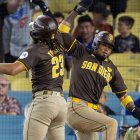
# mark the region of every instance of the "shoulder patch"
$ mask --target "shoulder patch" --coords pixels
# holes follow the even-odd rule
[[[27,53],[26,51],[22,53],[19,58],[22,59],[29,57],[28,56],[28,51]]]

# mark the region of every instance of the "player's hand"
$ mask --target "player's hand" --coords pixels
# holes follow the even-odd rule
[[[79,14],[81,14],[87,10],[88,10],[88,9],[91,5],[93,1],[94,0],[81,0],[78,5],[75,6],[74,11],[75,11]]]

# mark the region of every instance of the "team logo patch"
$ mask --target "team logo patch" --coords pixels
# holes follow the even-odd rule
[[[18,58],[23,59],[28,57],[28,52],[23,52],[20,56],[20,57]]]
[[[113,41],[113,35],[111,34],[109,34],[109,37],[108,37],[110,41]]]

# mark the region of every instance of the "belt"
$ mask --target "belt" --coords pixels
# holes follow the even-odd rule
[[[93,110],[98,110],[99,108],[97,104],[94,104],[83,100],[79,98],[74,97],[70,97],[71,101],[73,102],[80,103],[84,103],[85,104],[90,108],[95,109]]]
[[[55,91],[53,91],[45,90],[41,92],[37,92],[33,94],[33,99],[38,96],[44,95],[55,96],[62,96],[63,98],[63,93]]]

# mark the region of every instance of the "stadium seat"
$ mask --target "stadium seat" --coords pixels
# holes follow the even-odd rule
[[[124,121],[124,120],[122,115],[110,115],[110,117],[115,119],[116,121],[117,119],[118,125],[118,126],[122,126]]]
[[[138,120],[136,120],[133,116],[129,115],[125,115],[127,116],[124,116],[124,124],[127,125],[133,126],[134,125],[138,124]]]
[[[58,11],[64,12],[68,12],[72,11],[72,10],[74,7],[79,1],[80,0],[58,0],[60,1],[56,0],[49,0],[48,2],[48,6],[52,8],[51,9],[53,12]]]
[[[119,17],[124,16],[130,16],[134,18],[135,22],[135,23],[132,29],[132,33],[138,37],[140,40],[140,25],[139,21],[140,17],[140,13],[138,12],[126,12],[128,13],[124,13],[118,14],[118,15],[116,19],[116,25],[115,32],[115,36],[119,34],[117,28],[118,24],[117,26]]]
[[[70,79],[64,79],[63,86],[63,88],[64,92],[69,92],[70,83]]]
[[[72,128],[70,128],[66,123],[65,125],[65,134],[68,135],[75,135],[75,133]]]
[[[23,130],[24,116],[20,115],[21,116],[3,115],[1,116],[0,117],[0,140],[22,140],[23,138]]]
[[[24,109],[26,105],[30,103],[32,100],[32,96],[31,92],[26,92],[20,91],[18,92],[9,92],[8,95],[9,96],[16,98],[19,102],[21,106],[22,110],[22,115],[24,113]]]
[[[73,135],[67,135],[65,138],[65,140],[77,140],[75,136]]]
[[[114,64],[118,67],[118,71],[119,70],[121,74],[124,79],[129,91],[137,91],[139,90],[140,80],[139,76],[140,70],[140,54],[133,54],[126,53],[122,54],[112,54],[110,57],[110,58]]]
[[[14,91],[31,91],[32,90],[32,86],[31,81],[29,78],[15,78],[15,79],[11,81],[11,90]]]
[[[38,16],[42,15],[42,12],[40,11],[36,12],[33,14],[33,15],[32,19],[35,20]]]
[[[134,100],[135,100],[139,98],[140,96],[140,92],[130,92],[128,93],[133,99]]]
[[[140,7],[140,3],[139,0],[128,0],[127,5],[126,13],[127,12],[140,12],[140,8],[138,7]]]
[[[112,109],[117,115],[120,115],[121,113],[122,108],[123,108],[119,100],[116,96],[115,94],[111,93],[110,93],[105,94],[107,95],[107,100],[108,98],[106,105]]]

